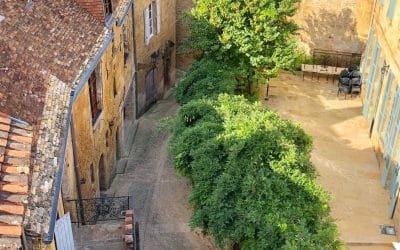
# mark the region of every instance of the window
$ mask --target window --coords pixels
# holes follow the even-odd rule
[[[106,18],[112,14],[112,3],[111,1],[113,0],[103,0],[104,2],[103,1],[104,6],[104,10],[105,16]]]
[[[144,11],[144,32],[145,44],[149,43],[151,39],[155,34],[160,32],[160,0],[156,0],[158,1],[152,1]]]
[[[127,64],[130,52],[130,48],[129,50],[130,45],[128,41],[128,31],[126,25],[126,21],[123,25],[123,37],[124,53],[124,65],[127,66]]]
[[[102,87],[100,78],[99,71],[98,69],[95,69],[90,76],[88,81],[89,87],[90,102],[91,108],[92,120],[93,124],[95,123],[100,114],[102,110]]]
[[[394,16],[396,5],[396,0],[390,0],[388,9],[387,16],[390,20],[392,20]]]

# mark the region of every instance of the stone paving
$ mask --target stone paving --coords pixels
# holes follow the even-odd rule
[[[368,124],[361,114],[361,101],[359,97],[348,98],[344,100],[344,95],[337,97],[337,83],[333,84],[331,78],[328,83],[323,77],[319,81],[307,79],[303,82],[301,77],[288,73],[284,73],[277,79],[272,79],[269,91],[270,97],[268,101],[263,101],[264,105],[277,112],[283,117],[299,123],[314,139],[314,148],[312,154],[312,160],[319,174],[318,181],[326,190],[332,194],[331,208],[342,238],[350,249],[393,249],[390,242],[397,241],[395,237],[380,234],[379,225],[384,224],[393,225],[393,221],[388,219],[387,212],[389,201],[388,192],[381,187],[379,181],[380,174],[372,143],[368,135]],[[262,87],[260,93],[265,93],[265,87]]]
[[[140,240],[140,249],[215,249],[211,239],[202,235],[199,230],[192,230],[189,225],[192,212],[187,200],[190,189],[190,184],[185,178],[177,176],[168,157],[168,145],[169,133],[165,130],[160,130],[160,123],[163,118],[172,116],[178,108],[173,96],[159,102],[138,120],[136,134],[128,147],[130,151],[122,174],[118,174],[106,194],[118,196],[133,195],[135,218],[139,222]]]

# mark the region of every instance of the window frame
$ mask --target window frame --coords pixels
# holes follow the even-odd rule
[[[160,33],[160,20],[161,22],[160,13],[160,0],[153,0],[147,6],[144,11],[144,36],[145,44],[148,45],[153,37],[157,34]]]
[[[105,17],[106,18],[112,15],[113,14],[112,5],[112,0],[103,0],[104,15]]]
[[[103,109],[102,100],[102,86],[100,74],[100,69],[98,65],[93,71],[89,77],[88,81],[89,95],[89,100],[90,104],[92,121],[92,125],[94,125],[98,119],[101,114]]]

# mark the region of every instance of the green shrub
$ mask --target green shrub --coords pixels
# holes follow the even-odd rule
[[[216,96],[222,93],[233,94],[237,84],[232,70],[226,67],[221,67],[221,65],[213,60],[208,58],[204,58],[194,63],[190,70],[186,73],[184,77],[178,84],[176,95],[177,99],[180,104],[184,104],[192,100],[204,98],[206,97],[211,98]]]
[[[315,171],[310,161],[311,139],[299,126],[281,118],[276,113],[263,109],[259,103],[249,103],[244,97],[223,94],[212,100],[194,100],[183,106],[177,114],[170,145],[172,158],[178,171],[191,179],[193,188],[189,198],[194,210],[192,226],[204,228],[213,235],[218,245],[222,248],[229,244],[237,244],[243,249],[338,249],[343,245],[337,238],[337,230],[329,214],[329,197],[315,181]]]

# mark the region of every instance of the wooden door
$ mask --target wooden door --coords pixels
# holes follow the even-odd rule
[[[146,76],[145,85],[146,83],[146,109],[152,104],[156,101],[157,90],[156,87],[156,74],[157,70],[158,69],[154,68],[150,70]]]

